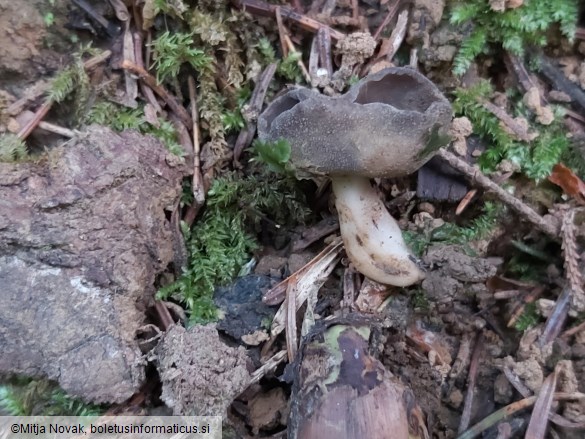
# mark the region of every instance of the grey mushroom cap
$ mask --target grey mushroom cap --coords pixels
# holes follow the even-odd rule
[[[345,94],[339,97],[331,98],[305,88],[293,89],[274,100],[260,116],[258,122],[258,132],[260,140],[271,141],[286,139],[291,143],[291,162],[297,171],[321,175],[358,175],[368,177],[395,177],[407,175],[414,172],[433,156],[436,151],[450,141],[448,133],[453,111],[449,102],[432,82],[413,69],[395,67],[386,69],[362,79]]]

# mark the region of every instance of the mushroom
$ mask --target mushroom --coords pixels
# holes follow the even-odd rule
[[[341,97],[328,97],[304,88],[293,89],[273,101],[261,115],[258,121],[259,139],[266,141],[287,140],[291,146],[291,163],[300,178],[318,175],[330,177],[338,211],[341,233],[347,254],[356,269],[369,278],[380,283],[398,286],[412,285],[424,278],[424,273],[404,242],[399,226],[387,210],[369,180],[376,177],[400,177],[413,173],[432,157],[437,150],[449,142],[448,130],[452,117],[452,110],[449,102],[432,82],[413,69],[393,67],[378,72],[363,79]]]

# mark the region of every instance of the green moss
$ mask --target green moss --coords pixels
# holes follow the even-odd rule
[[[10,162],[19,161],[25,159],[28,155],[28,151],[25,143],[20,138],[13,134],[2,134],[0,137],[0,162]]]
[[[478,54],[487,52],[492,45],[498,45],[511,52],[518,55],[522,54],[527,46],[532,45],[542,46],[546,44],[546,31],[555,24],[559,25],[561,31],[564,36],[572,40],[574,36],[578,17],[578,0],[525,0],[522,6],[499,12],[492,9],[489,2],[485,0],[468,0],[454,2],[449,9],[449,21],[460,28],[467,26],[471,28],[459,51],[454,60],[453,69],[454,73],[458,75],[464,74]]]
[[[524,308],[523,312],[516,321],[514,325],[515,329],[519,331],[524,331],[533,327],[538,323],[539,319],[539,315],[537,311],[536,303],[527,303]]]
[[[304,222],[309,214],[303,195],[296,186],[294,179],[284,176],[263,173],[255,175],[243,176],[233,173],[229,173],[215,180],[209,191],[205,210],[194,226],[192,230],[185,229],[184,233],[189,257],[189,264],[180,278],[172,284],[159,289],[157,297],[161,299],[172,297],[184,303],[190,315],[190,323],[200,323],[214,320],[218,315],[211,296],[216,286],[225,285],[232,281],[244,264],[249,260],[251,253],[259,246],[254,231],[262,218],[267,218],[281,225],[291,225]]]
[[[479,135],[490,147],[478,160],[484,172],[492,172],[504,158],[518,165],[523,173],[534,180],[541,180],[550,175],[553,166],[558,163],[569,147],[569,141],[564,130],[560,109],[556,109],[554,122],[548,126],[532,124],[530,131],[540,133],[532,142],[526,142],[513,139],[502,127],[499,119],[484,107],[483,102],[489,101],[493,93],[493,88],[488,81],[482,80],[471,88],[459,88],[454,93],[453,107],[456,114],[468,117],[473,125],[475,134]],[[524,116],[528,121],[534,119],[517,95],[513,104],[514,115]]]
[[[497,222],[502,210],[500,206],[492,202],[485,202],[483,213],[472,221],[468,226],[461,226],[448,222],[437,228],[425,233],[418,233],[407,231],[403,233],[404,239],[415,255],[422,256],[428,247],[434,243],[455,244],[468,247],[469,242],[487,238],[491,232],[495,229]]]
[[[184,155],[184,151],[182,147],[178,142],[178,135],[172,123],[162,118],[158,118],[158,126],[152,125],[146,121],[143,107],[132,109],[120,106],[111,102],[101,101],[94,105],[87,117],[87,123],[93,123],[109,127],[117,131],[121,131],[131,129],[137,130],[144,134],[150,134],[162,141],[169,151],[176,155],[180,156]]]
[[[85,403],[68,395],[55,383],[45,380],[35,380],[27,378],[11,379],[8,383],[0,385],[0,412],[4,411],[10,416],[99,416],[106,411],[105,407]]]

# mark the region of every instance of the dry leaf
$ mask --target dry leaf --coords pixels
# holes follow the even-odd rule
[[[576,199],[581,204],[585,204],[585,184],[571,169],[560,163],[558,163],[553,167],[553,171],[549,178],[551,182],[561,187],[566,194]]]

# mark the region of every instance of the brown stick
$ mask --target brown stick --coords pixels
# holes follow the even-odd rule
[[[383,21],[376,30],[373,36],[374,40],[378,40],[382,32],[392,19],[394,17],[400,6],[407,2],[410,2],[410,0],[395,0],[393,5],[390,7],[388,12]]]
[[[468,383],[463,412],[461,418],[458,432],[460,434],[468,428],[471,418],[471,412],[473,400],[475,384],[477,377],[480,359],[484,349],[483,336],[481,332],[476,339],[475,345],[470,364],[468,379]]]
[[[140,87],[147,101],[154,107],[158,115],[162,114],[162,109],[158,101],[155,96],[153,91],[145,82],[141,81],[140,83]],[[134,32],[135,56],[136,64],[144,69],[145,66],[142,53],[143,42],[143,38],[141,32]]]
[[[297,65],[298,65],[307,83],[310,84],[311,82],[311,77],[301,58],[300,57],[297,61]],[[288,48],[290,52],[294,53],[298,52],[289,36],[285,33],[284,36],[285,41]]]
[[[468,164],[460,158],[444,149],[440,149],[438,155],[451,166],[465,175],[474,183],[487,190],[493,192],[496,197],[514,210],[522,217],[530,222],[540,230],[556,240],[560,238],[560,232],[555,225],[547,221],[527,205],[500,187],[483,174],[479,169]]]
[[[192,187],[194,198],[194,200],[198,207],[201,207],[205,201],[205,190],[201,173],[200,156],[200,143],[199,120],[195,82],[193,77],[189,76],[188,81],[189,93],[191,104],[193,124],[192,130],[193,134],[193,144],[194,148],[193,161],[193,176]]]
[[[43,104],[37,111],[32,119],[21,129],[17,135],[20,139],[25,140],[48,113],[52,107],[53,101],[47,99]],[[89,69],[102,62],[109,58],[111,55],[111,51],[106,51],[90,59],[84,63],[84,68]]]
[[[251,143],[256,131],[256,122],[257,116],[260,112],[269,86],[275,73],[277,65],[274,63],[266,67],[266,68],[261,74],[250,100],[248,110],[253,116],[247,118],[247,127],[239,133],[234,149],[234,165],[238,167],[240,157],[244,149]]]
[[[184,107],[178,103],[174,97],[162,86],[158,84],[156,78],[155,78],[143,68],[128,60],[124,60],[121,66],[123,69],[128,70],[136,75],[158,94],[177,115],[186,126],[190,127],[193,123],[192,119]]]
[[[277,25],[279,37],[280,44],[283,58],[286,58],[288,55],[288,48],[286,43],[285,38],[286,31],[283,24],[282,16],[280,12],[280,7],[275,7],[275,14]]]
[[[303,15],[296,12],[291,8],[284,6],[279,6],[282,17],[295,22],[303,29],[315,33],[317,32],[319,28],[326,25],[316,20]],[[239,3],[239,7],[243,10],[249,12],[254,15],[269,17],[274,16],[276,6],[259,0],[241,0]],[[336,40],[339,40],[344,38],[346,34],[330,28],[331,37]]]

